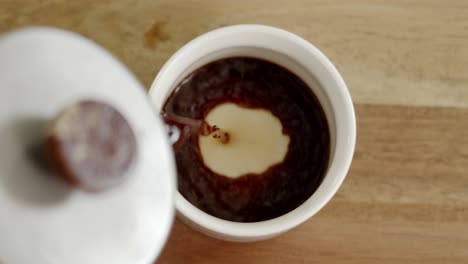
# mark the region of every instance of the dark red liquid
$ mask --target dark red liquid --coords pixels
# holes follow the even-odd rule
[[[264,60],[242,57],[234,57],[216,61],[199,68],[182,81],[164,105],[163,112],[170,116],[171,114],[203,120],[212,108],[221,103],[232,102],[245,107],[267,109],[281,121],[284,133],[290,136],[290,144],[284,161],[271,167],[262,174],[249,174],[233,179],[214,173],[203,164],[198,144],[198,135],[193,134],[176,149],[176,159],[178,171],[178,190],[192,204],[211,215],[228,220],[242,222],[252,222],[266,220],[280,216],[296,208],[313,194],[320,184],[327,169],[330,152],[330,138],[328,124],[323,110],[316,97],[302,80],[285,68]]]

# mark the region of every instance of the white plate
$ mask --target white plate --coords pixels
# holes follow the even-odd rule
[[[171,149],[162,124],[153,111],[143,87],[127,69],[106,51],[84,37],[62,30],[41,27],[20,30],[0,37],[0,264],[101,264],[105,263],[120,264],[150,264],[159,253],[167,238],[174,217],[175,167]],[[50,120],[64,106],[82,98],[93,98],[103,100],[117,107],[135,129],[139,149],[137,161],[128,178],[123,184],[109,191],[94,194],[72,189],[35,163],[31,157],[31,148],[38,140],[45,120]]]

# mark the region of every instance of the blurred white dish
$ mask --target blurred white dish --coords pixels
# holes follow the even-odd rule
[[[56,29],[37,27],[11,32],[0,37],[0,263],[23,264],[31,263],[42,264],[143,264],[152,263],[164,245],[173,221],[175,185],[175,169],[172,152],[162,124],[150,105],[143,87],[127,69],[106,51],[94,43],[76,34]],[[49,172],[38,167],[30,158],[29,148],[37,141],[45,120],[49,120],[66,105],[84,98],[94,98],[113,104],[126,118],[133,127],[138,143],[138,158],[127,180],[118,187],[102,193],[88,193],[71,188],[54,177]]]

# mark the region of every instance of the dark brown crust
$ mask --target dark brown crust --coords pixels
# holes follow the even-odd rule
[[[70,106],[60,113],[51,123],[45,141],[45,154],[47,159],[57,175],[70,184],[88,191],[99,191],[111,188],[123,182],[137,154],[137,144],[135,136],[130,126],[121,113],[109,104],[91,100],[84,100]],[[85,154],[77,158],[78,149],[84,150]]]
[[[45,151],[46,158],[49,163],[54,171],[57,172],[60,177],[71,185],[79,187],[80,184],[77,178],[73,176],[71,169],[67,165],[67,163],[64,158],[60,150],[60,145],[56,137],[52,136],[49,136],[46,138]]]
[[[290,137],[288,152],[282,162],[272,166],[266,171],[260,174],[246,174],[234,179],[215,173],[204,164],[200,151],[198,135],[193,135],[184,141],[175,152],[178,171],[178,190],[190,203],[207,213],[226,220],[241,222],[258,222],[278,217],[296,208],[309,198],[319,186],[327,170],[330,154],[330,132],[325,114],[319,101],[304,81],[287,69],[267,61],[243,57],[235,57],[222,59],[212,62],[197,69],[177,86],[167,100],[163,108],[165,113],[192,119],[203,120],[212,109],[218,105],[228,102],[247,108],[268,110],[280,120],[283,127],[283,133]]]

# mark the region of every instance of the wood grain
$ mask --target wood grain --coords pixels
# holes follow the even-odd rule
[[[193,1],[171,0],[76,0],[0,0],[0,32],[32,25],[49,25],[76,31],[94,40],[112,52],[128,66],[148,88],[160,67],[181,46],[198,35],[221,26],[242,23],[261,23],[280,27],[299,34],[320,48],[337,66],[348,84],[356,106],[358,126],[358,139],[355,158],[345,183],[331,202],[317,215],[299,227],[279,237],[263,242],[240,244],[217,241],[196,232],[177,221],[159,263],[360,263],[468,263],[468,6],[466,0],[344,0],[338,1],[316,0],[219,0]]]
[[[57,0],[0,0],[0,32],[31,25],[49,25],[76,31],[96,41],[115,54],[149,87],[160,67],[181,46],[198,35],[215,28],[238,23],[257,23],[277,26],[301,35],[324,51],[338,67],[348,84],[354,99],[358,103],[445,106],[468,106],[468,78],[466,72],[468,65],[468,2],[464,0],[340,0],[336,1],[320,0],[202,0],[196,1],[174,0],[79,0],[75,1]],[[158,24],[158,32],[163,38],[148,46],[144,35],[153,29]]]

